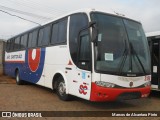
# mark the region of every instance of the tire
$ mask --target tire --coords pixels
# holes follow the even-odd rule
[[[63,77],[59,77],[57,80],[57,82],[56,91],[58,96],[61,100],[66,101],[70,100],[70,95],[68,94],[66,94],[66,87]]]
[[[19,71],[17,69],[16,74],[16,84],[18,85],[22,85],[23,83],[22,79],[21,81],[19,75]]]

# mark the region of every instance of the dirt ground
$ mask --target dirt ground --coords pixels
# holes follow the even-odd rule
[[[21,86],[16,85],[14,78],[9,77],[5,76],[0,76],[0,111],[114,111],[160,111],[160,92],[152,92],[149,98],[143,99],[129,100],[125,101],[107,102],[100,103],[87,101],[79,98],[74,97],[72,101],[65,102],[60,100],[57,96],[52,90],[39,86],[30,84],[24,85],[19,85]],[[76,119],[81,119],[81,120],[85,119],[89,120],[100,119],[107,119],[104,117],[98,117],[94,118],[92,117],[88,118],[88,117],[77,118],[71,117],[69,117],[64,119],[69,119],[69,120]],[[112,120],[117,119],[122,120],[120,119],[126,120],[131,119],[137,119],[135,118],[127,118],[115,117],[117,118],[109,117],[111,118],[106,118]],[[159,119],[157,118],[144,118],[139,117],[138,119],[148,119],[146,120],[155,119]],[[62,120],[65,118],[63,117],[64,116],[55,118],[54,119]],[[53,119],[53,118],[40,118],[42,119]],[[33,119],[31,118],[22,118],[25,119]],[[39,118],[34,118],[38,120],[41,119]],[[23,119],[21,118],[14,118],[17,119]],[[1,117],[0,120],[2,119]]]

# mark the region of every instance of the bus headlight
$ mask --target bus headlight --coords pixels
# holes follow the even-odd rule
[[[115,84],[107,82],[99,81],[94,82],[96,83],[96,85],[104,87],[112,88],[115,87]]]
[[[144,86],[147,87],[147,86],[151,86],[151,81],[149,81],[145,83]]]

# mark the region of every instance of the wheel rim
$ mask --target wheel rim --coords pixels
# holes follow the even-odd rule
[[[17,73],[16,77],[16,81],[19,82],[19,74]]]
[[[66,91],[66,87],[64,82],[60,82],[58,87],[58,91],[61,96],[65,95]]]

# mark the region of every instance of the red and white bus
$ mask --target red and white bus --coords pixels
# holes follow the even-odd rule
[[[109,13],[102,11],[90,9],[86,9],[84,10],[80,10],[63,16],[41,26],[20,34],[12,38],[7,41],[5,56],[5,72],[7,75],[15,77],[18,85],[23,84],[25,81],[33,83],[56,90],[59,97],[63,100],[68,100],[71,95],[92,101],[113,101],[119,99],[133,99],[147,97],[150,92],[151,73],[150,68],[150,54],[147,40],[143,31],[141,23],[136,21],[114,13]]]

